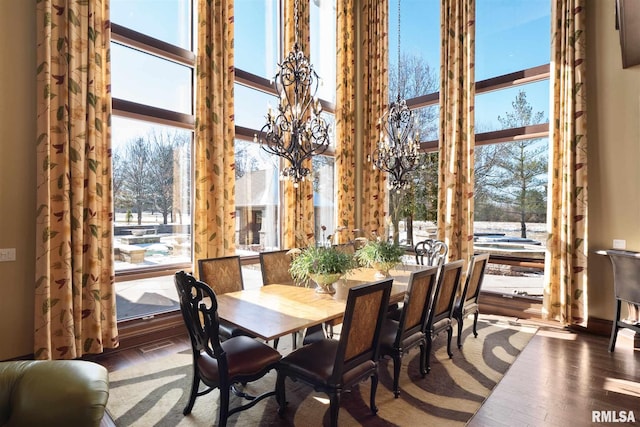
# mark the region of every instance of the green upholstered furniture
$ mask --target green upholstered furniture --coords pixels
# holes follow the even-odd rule
[[[45,426],[86,427],[99,426],[104,415],[109,393],[108,372],[103,366],[93,362],[77,360],[43,360],[39,361],[28,360],[0,362],[0,426],[8,427]]]

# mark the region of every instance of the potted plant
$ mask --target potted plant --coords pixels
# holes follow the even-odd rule
[[[317,284],[316,292],[334,294],[335,290],[332,285],[342,276],[355,266],[354,256],[344,252],[332,246],[311,246],[300,250],[292,254],[293,258],[290,267],[289,272],[296,282],[306,284],[311,280]]]
[[[383,239],[378,238],[368,241],[359,249],[355,252],[355,257],[359,265],[376,269],[378,272],[377,277],[380,278],[388,277],[390,269],[394,267],[401,262],[405,251],[400,246]]]

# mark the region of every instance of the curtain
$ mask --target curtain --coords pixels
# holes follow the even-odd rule
[[[37,2],[37,139],[36,144],[37,176],[36,261],[34,339],[34,354],[37,359],[72,359],[118,346],[118,338],[114,285],[113,232],[110,130],[111,101],[109,65],[110,33],[108,0],[93,0],[82,2],[70,2],[62,0],[43,0]]]
[[[548,194],[548,232],[543,311],[545,318],[557,320],[567,324],[578,324],[587,321],[587,299],[585,293],[587,286],[587,180],[586,91],[585,85],[586,73],[585,55],[586,31],[585,0],[552,0],[552,13],[551,79],[552,97],[550,128],[550,180]]]
[[[361,166],[362,172],[362,229],[368,233],[375,232],[382,234],[385,228],[386,186],[386,176],[378,170],[374,170],[369,160],[377,145],[381,129],[379,121],[388,105],[389,90],[388,85],[388,0],[362,0],[361,18],[362,80],[361,87],[363,95],[363,113],[362,122],[363,154]]]
[[[194,189],[195,193],[193,230],[194,236],[194,260],[235,254],[235,218],[234,93],[234,64],[233,49],[234,31],[233,0],[225,0],[213,2],[206,0],[198,0],[198,15],[199,19],[197,31],[198,42],[196,86],[195,169]]]
[[[341,71],[337,74],[336,91],[336,154],[337,222],[338,226],[345,227],[347,231],[355,230],[356,226],[356,208],[355,204],[356,192],[356,159],[355,146],[357,69],[356,68],[356,17],[355,0],[337,0],[337,69]]]
[[[452,260],[461,259],[468,262],[473,252],[474,148],[474,96],[475,4],[475,0],[441,0],[441,70],[440,111],[438,238],[449,245],[448,259]]]
[[[314,239],[314,219],[313,186],[311,180],[302,181],[296,185],[291,181],[284,180],[284,201],[285,207],[283,213],[283,242],[285,248],[307,246],[310,240]],[[310,14],[308,2],[300,1],[298,5],[298,31],[297,38],[300,48],[307,58],[309,57],[309,47],[310,43],[309,26]],[[290,52],[296,39],[294,12],[295,0],[284,0],[284,16],[285,20],[284,33],[285,44],[284,49],[286,53]],[[311,160],[306,160],[302,166],[312,169]]]

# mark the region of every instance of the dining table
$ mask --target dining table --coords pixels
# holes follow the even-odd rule
[[[336,293],[332,295],[316,292],[314,287],[279,284],[271,284],[255,289],[249,289],[217,295],[218,316],[250,334],[265,341],[271,340],[327,322],[340,323],[345,310],[348,291],[351,287],[380,280],[376,275],[377,271],[371,268],[358,268],[349,272],[335,283]],[[403,264],[389,270],[389,278],[394,279],[390,297],[390,304],[403,301],[411,273],[426,267],[419,265]]]

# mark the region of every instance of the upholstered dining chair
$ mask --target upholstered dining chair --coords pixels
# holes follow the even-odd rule
[[[423,378],[426,374],[426,337],[424,331],[429,312],[432,293],[436,283],[436,279],[439,267],[433,266],[411,273],[399,320],[388,318],[384,322],[380,340],[380,357],[388,356],[392,358],[394,369],[394,378],[393,389],[395,398],[399,397],[399,379],[402,357],[410,350],[418,346],[420,347],[420,371]]]
[[[350,289],[348,294],[342,328],[339,340],[326,339],[299,348],[283,358],[277,368],[276,395],[279,406],[279,414],[283,417],[286,406],[285,378],[289,377],[295,381],[301,381],[311,386],[316,390],[328,394],[330,399],[330,426],[337,426],[341,394],[367,378],[371,378],[370,407],[373,413],[377,413],[375,398],[378,381],[378,363],[379,339],[392,285],[393,278],[357,286]]]
[[[221,294],[243,290],[244,286],[240,260],[240,256],[227,256],[225,257],[211,258],[198,260],[198,266],[199,280],[205,283],[214,290],[215,294]],[[224,339],[240,335],[249,335],[248,333],[224,320],[220,318],[220,335]]]
[[[263,286],[274,284],[281,284],[295,286],[295,281],[289,272],[291,261],[291,256],[288,249],[274,251],[260,252],[259,257],[263,282]],[[325,337],[322,325],[306,330],[303,340],[303,345],[319,339],[324,339]],[[292,333],[292,344],[293,350],[297,348],[297,341],[298,332]],[[279,344],[279,338],[274,339],[274,348],[277,348]]]
[[[263,285],[275,284],[296,285],[294,280],[289,272],[291,261],[291,256],[288,249],[284,250],[281,250],[265,252],[260,252],[259,255],[262,277],[263,281]]]
[[[343,243],[332,245],[335,247],[339,250],[345,253],[353,255],[354,254],[356,250],[355,245],[353,242],[346,242],[348,243]]]
[[[617,335],[620,328],[627,328],[633,330],[636,334],[640,334],[640,324],[637,317],[640,304],[640,252],[627,251],[621,250],[607,250],[606,253],[609,257],[611,261],[613,269],[615,308],[615,316],[613,320],[611,336],[610,337],[609,352],[614,352],[617,339]],[[635,317],[631,322],[627,322],[621,319],[621,305],[623,301],[629,304],[630,313],[635,311],[631,317]]]
[[[263,399],[276,393],[273,389],[256,396],[246,396],[250,402],[229,409],[229,394],[236,384],[244,384],[259,380],[275,367],[282,357],[278,351],[265,344],[247,336],[235,336],[221,342],[219,331],[219,321],[217,313],[217,301],[215,292],[205,283],[197,280],[190,274],[181,271],[176,273],[174,279],[180,302],[181,312],[190,337],[193,357],[193,371],[192,384],[188,403],[183,412],[184,416],[190,413],[197,398],[216,389],[220,389],[218,426],[226,426],[228,417],[236,413],[250,408]],[[207,387],[200,391],[201,382]]]
[[[416,262],[418,265],[437,266],[441,266],[445,263],[448,252],[448,247],[445,242],[433,239],[427,239],[417,243],[414,248]]]
[[[447,331],[447,353],[450,358],[454,356],[451,349],[453,314],[454,305],[462,274],[463,264],[463,260],[458,260],[446,263],[442,266],[438,275],[438,282],[434,291],[432,305],[425,329],[425,333],[427,341],[426,359],[427,371],[430,372],[430,361],[433,339],[443,331]]]
[[[477,328],[477,323],[479,312],[479,307],[478,300],[482,285],[487,264],[490,256],[487,252],[483,254],[475,254],[472,258],[470,262],[464,287],[460,296],[456,301],[454,308],[453,316],[457,323],[457,345],[459,349],[462,348],[462,338],[463,321],[469,314],[474,313],[473,331],[474,337],[478,337]]]

